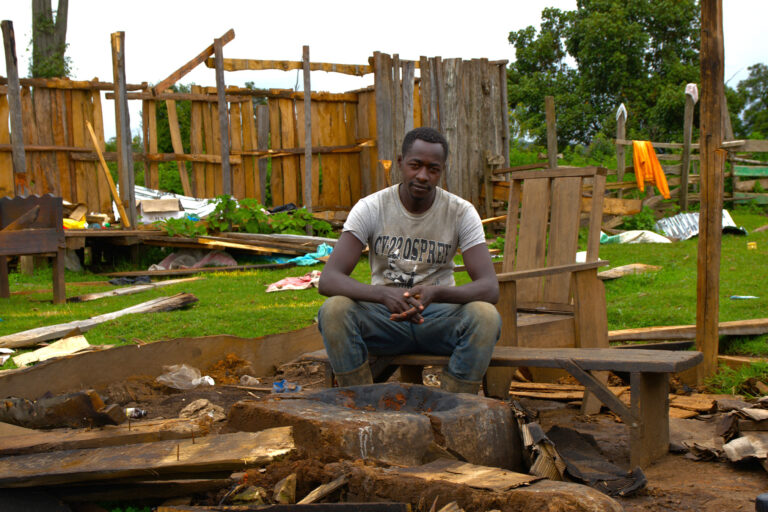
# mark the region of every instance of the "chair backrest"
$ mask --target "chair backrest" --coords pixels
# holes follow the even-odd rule
[[[598,256],[600,229],[606,169],[597,167],[516,171],[509,174],[510,180],[504,254],[502,272],[543,268],[574,263],[578,247],[580,220],[582,211],[590,211],[586,261],[596,261]],[[558,305],[564,305],[566,310],[571,302],[570,273],[560,273],[553,276],[523,279],[517,282],[518,309],[558,309]],[[591,196],[583,197],[584,185],[591,185]]]

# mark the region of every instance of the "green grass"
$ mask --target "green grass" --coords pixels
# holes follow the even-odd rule
[[[764,382],[768,381],[768,363],[762,362],[758,362],[747,366],[742,367],[736,370],[726,366],[721,366],[716,374],[707,381],[708,388],[711,392],[728,394],[743,395],[748,398],[756,398],[751,392],[751,387],[747,383],[748,380],[753,379]]]
[[[86,337],[91,344],[130,344],[137,339],[147,342],[174,338],[226,334],[244,337],[255,337],[302,328],[311,324],[323,299],[314,288],[308,290],[265,293],[266,285],[288,276],[300,276],[311,270],[323,268],[319,266],[281,270],[202,274],[201,280],[122,297],[115,297],[79,304],[54,305],[43,301],[52,299],[51,291],[22,295],[0,300],[0,336],[40,326],[57,324],[118,310],[161,296],[182,292],[193,293],[200,301],[187,310],[162,313],[128,315],[101,325],[87,332]],[[643,263],[663,267],[657,272],[629,276],[605,282],[609,329],[619,329],[666,325],[692,324],[696,322],[696,286],[698,239],[670,244],[601,245],[600,257],[610,261],[611,267],[632,263]],[[768,309],[768,232],[752,233],[753,228],[768,224],[768,216],[744,208],[731,212],[735,222],[751,232],[748,236],[724,235],[722,240],[720,298],[720,321],[764,318]],[[723,352],[738,354],[768,355],[768,336],[722,340]],[[11,291],[51,289],[51,269],[40,269],[32,276],[10,273]],[[68,296],[112,289],[112,286],[73,286],[76,281],[106,281],[105,277],[87,272],[76,273],[66,272]],[[354,270],[353,277],[368,282],[370,275],[368,261],[364,257]],[[756,300],[730,300],[730,295],[757,295]],[[456,275],[457,285],[470,280],[465,272]],[[756,241],[758,250],[747,250],[747,241]],[[163,257],[159,252],[149,252],[143,259]],[[117,261],[117,268],[125,269],[127,264]],[[13,368],[10,360],[3,368]]]

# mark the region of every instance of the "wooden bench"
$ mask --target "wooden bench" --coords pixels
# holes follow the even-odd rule
[[[556,348],[500,347],[496,346],[490,367],[516,367],[559,368],[567,371],[598,398],[605,405],[620,417],[630,430],[630,465],[644,467],[669,452],[669,374],[679,372],[696,366],[703,358],[702,353],[693,351],[662,351],[642,349],[582,348]],[[421,382],[421,369],[425,366],[446,366],[449,357],[423,354],[408,354],[398,356],[371,358],[371,367],[375,382],[386,381],[399,365],[405,380]],[[597,371],[626,372],[630,374],[631,403],[629,408],[599,380],[590,373]],[[334,382],[326,350],[320,350],[302,355],[302,359],[321,362],[325,366],[328,386]]]

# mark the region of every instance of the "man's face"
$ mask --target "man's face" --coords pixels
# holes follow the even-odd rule
[[[402,181],[407,193],[416,201],[422,200],[431,197],[434,193],[435,188],[439,183],[445,164],[445,157],[442,145],[438,143],[432,143],[416,139],[407,154],[398,159],[399,166],[402,174]]]

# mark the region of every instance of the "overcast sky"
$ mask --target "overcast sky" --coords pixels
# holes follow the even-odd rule
[[[278,60],[301,60],[303,45],[309,45],[311,61],[358,64],[365,64],[374,51],[399,54],[403,59],[418,59],[420,55],[431,56],[514,60],[514,49],[507,41],[509,32],[531,25],[539,26],[542,8],[575,9],[576,0],[439,1],[393,0],[378,2],[339,0],[295,0],[283,3],[240,0],[219,0],[215,2],[196,0],[70,0],[67,37],[74,78],[112,81],[110,32],[125,31],[126,75],[128,83],[159,82],[231,28],[235,30],[235,39],[224,47],[224,57]],[[768,0],[723,0],[725,56],[725,78],[732,87],[747,76],[747,67],[758,62],[768,63],[768,39],[765,35],[765,21],[768,17]],[[1,0],[0,18],[13,20],[21,77],[27,76],[31,50],[27,47],[31,37],[31,0]],[[259,87],[302,88],[303,81],[296,71],[241,71],[225,73],[225,80],[230,86],[252,81]],[[372,75],[359,78],[317,71],[312,73],[312,89],[339,92],[372,84]],[[180,82],[215,86],[214,70],[201,65]],[[114,135],[114,108],[111,101],[104,101],[104,119],[107,139]],[[138,132],[140,124],[140,101],[130,101],[132,130]]]

